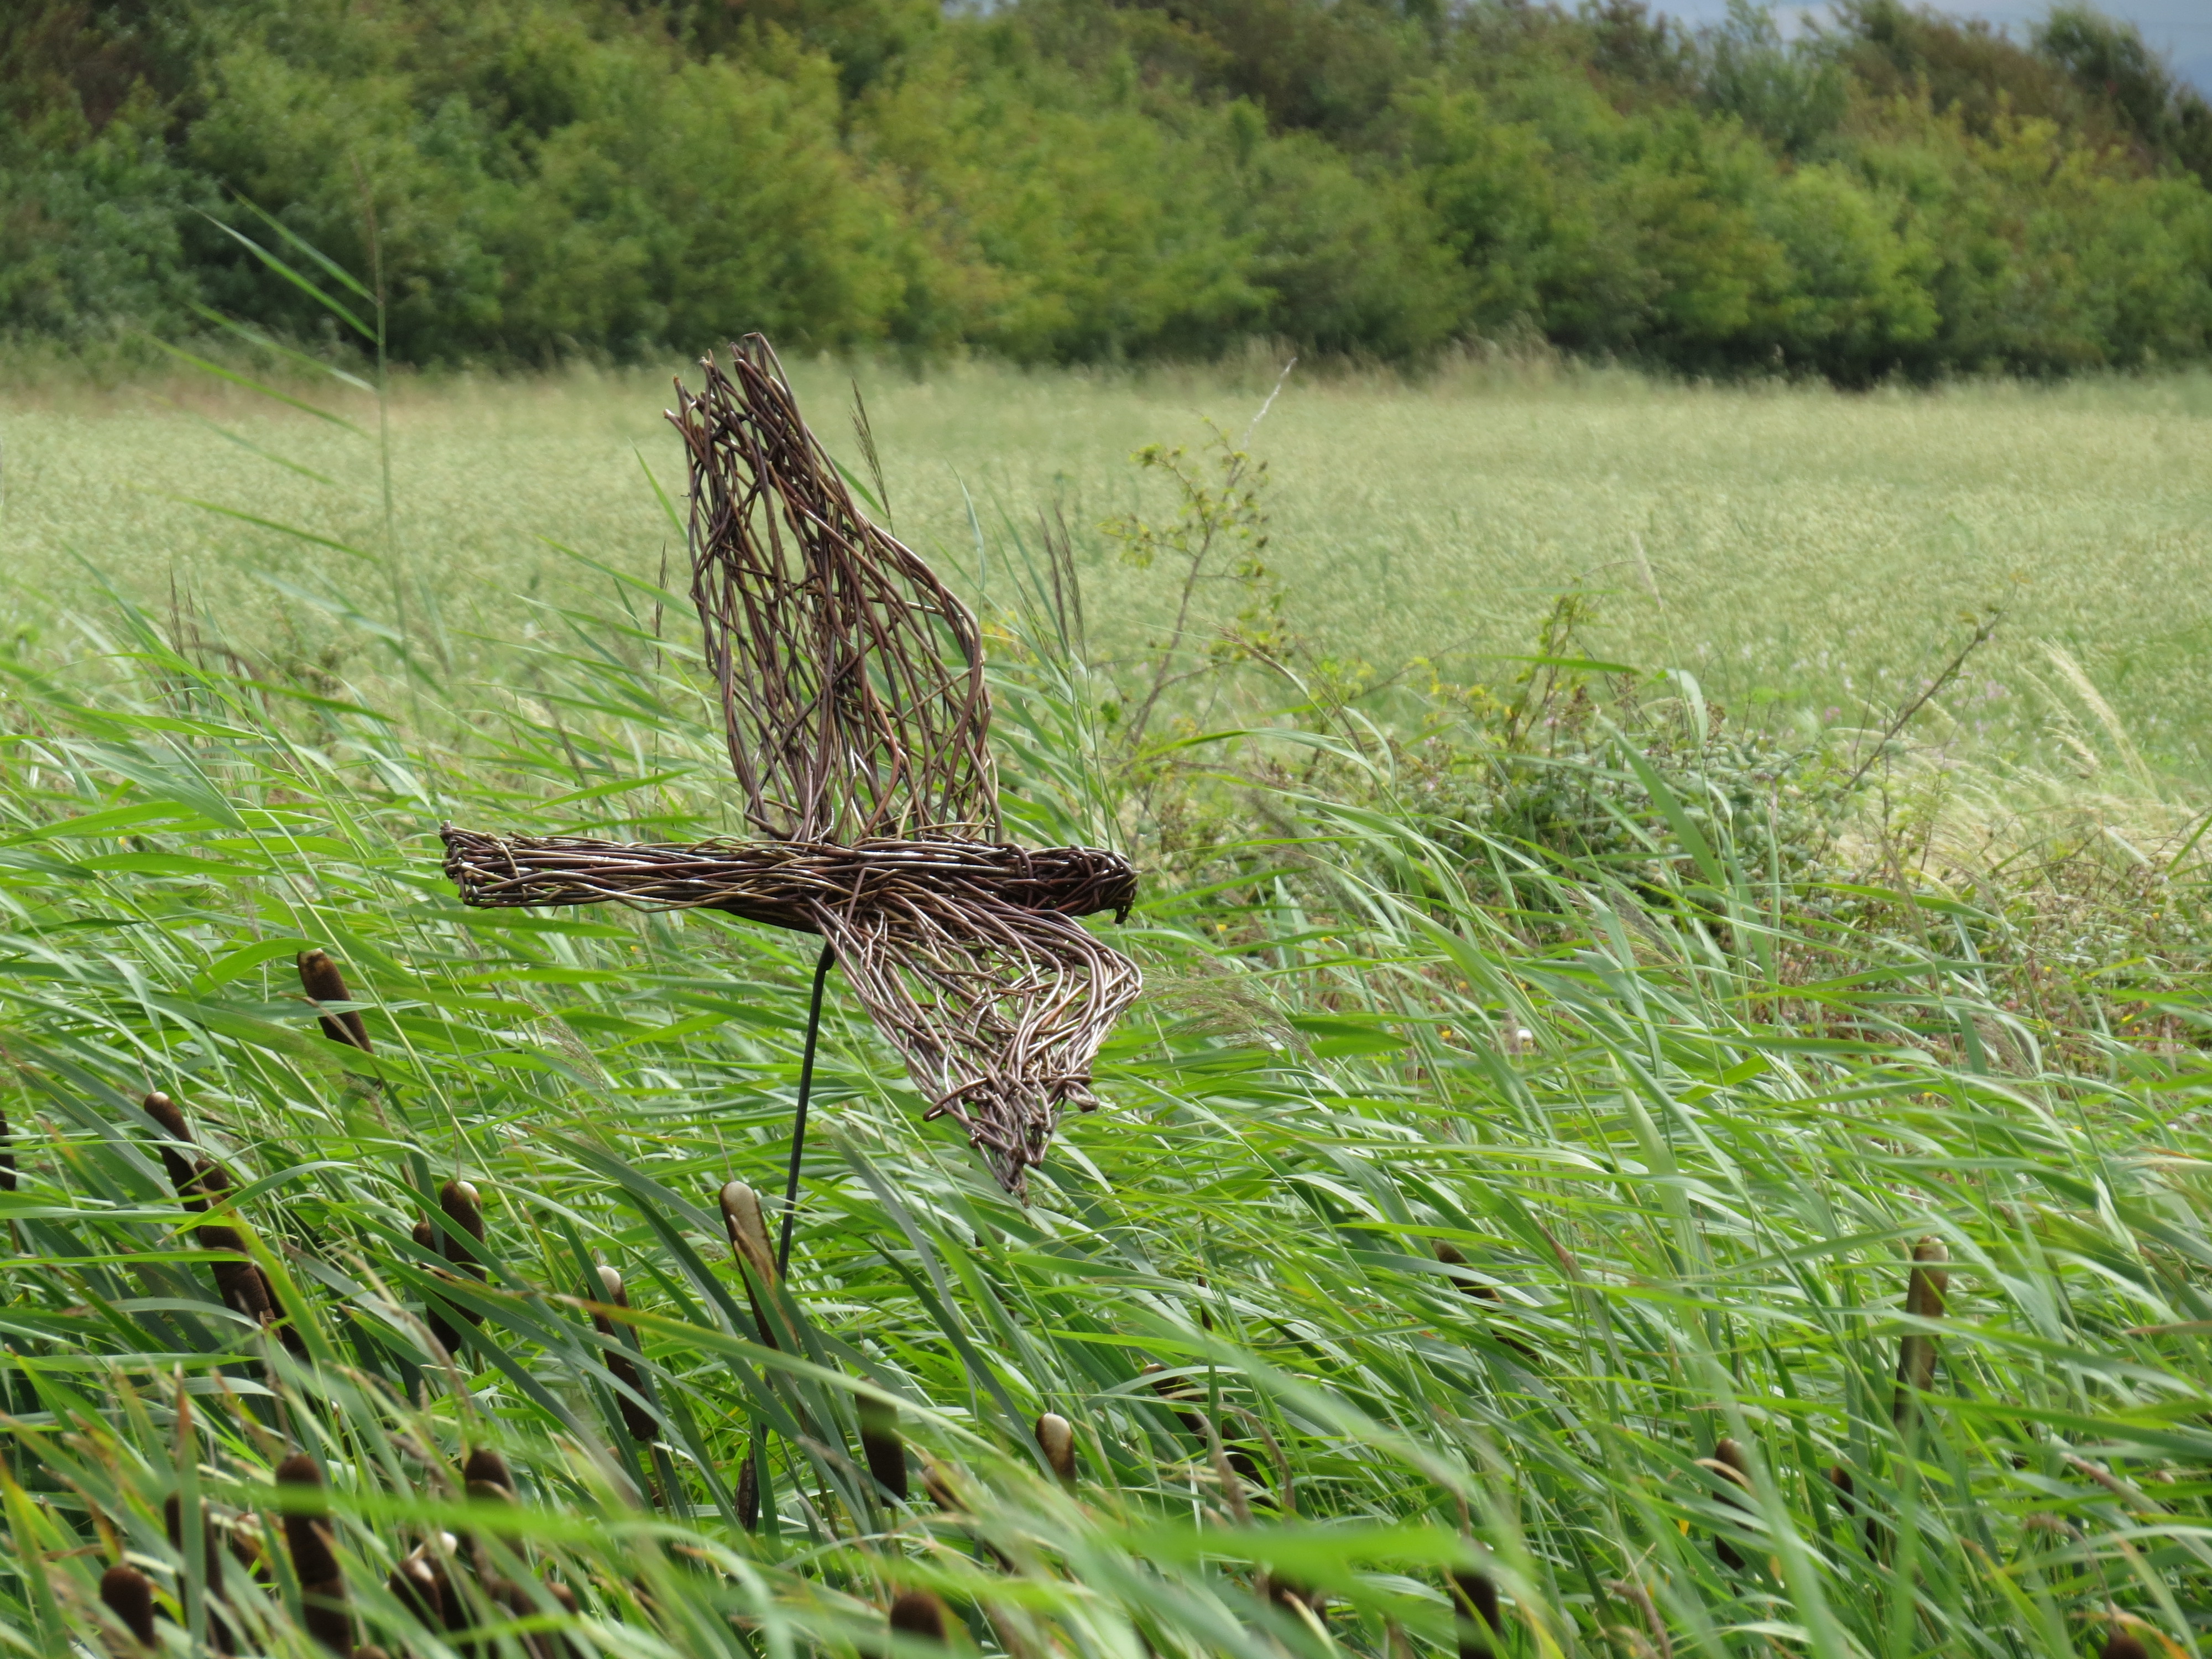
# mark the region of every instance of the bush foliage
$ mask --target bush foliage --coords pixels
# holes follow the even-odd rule
[[[2063,7],[2024,41],[1881,0],[1851,0],[1825,30],[1788,41],[1760,9],[1693,33],[1626,0],[1567,10],[1492,0],[1030,0],[961,15],[911,0],[418,0],[406,6],[325,0],[25,0],[0,27],[0,330],[80,343],[199,326],[201,306],[276,319],[311,338],[324,319],[210,221],[244,198],[388,288],[392,352],[404,361],[514,364],[697,349],[745,328],[813,349],[986,349],[1025,362],[1209,356],[1255,335],[1330,352],[1413,362],[1469,339],[1529,339],[1702,374],[1784,369],[1858,384],[1887,375],[2142,366],[2203,357],[2212,343],[2212,112],[2120,24]]]

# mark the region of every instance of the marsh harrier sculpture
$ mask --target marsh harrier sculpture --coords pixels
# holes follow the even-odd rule
[[[833,958],[939,1115],[955,1118],[1005,1189],[1021,1196],[1066,1105],[1091,1106],[1091,1068],[1105,1034],[1141,988],[1138,969],[1074,920],[1107,909],[1126,918],[1135,872],[1117,854],[1089,847],[1030,850],[1005,841],[988,737],[990,707],[975,618],[917,556],[867,519],[805,421],[768,341],[756,334],[731,347],[728,373],[708,357],[699,393],[678,385],[673,422],[688,447],[691,581],[750,837],[674,845],[493,835],[445,825],[446,870],[468,905],[497,907],[617,902],[652,909],[706,908],[822,937],[794,1133],[791,1180],[795,1189],[823,976]]]

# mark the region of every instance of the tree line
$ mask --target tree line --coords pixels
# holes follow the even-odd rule
[[[1514,0],[1013,0],[972,11],[911,0],[19,0],[0,23],[0,334],[80,349],[246,315],[312,344],[330,319],[223,228],[267,216],[381,287],[397,360],[514,366],[696,349],[754,327],[797,348],[938,354],[969,348],[1030,363],[1206,357],[1262,336],[1322,353],[1415,363],[1468,340],[1527,341],[1692,374],[1816,373],[1845,384],[1979,372],[2044,374],[2193,362],[2212,346],[2212,111],[2123,24],[2063,5],[2022,40],[1883,0],[1845,0],[1826,25],[1790,38],[1742,0],[1727,24],[1692,31],[1631,0],[1587,0],[1576,9]]]

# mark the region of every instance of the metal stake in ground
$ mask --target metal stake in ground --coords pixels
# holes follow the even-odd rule
[[[1075,918],[1131,906],[1136,872],[1115,853],[1089,848],[1029,849],[1005,841],[988,737],[990,708],[976,619],[920,558],[861,514],[836,467],[806,427],[767,341],[756,335],[732,347],[727,374],[710,358],[699,394],[679,386],[676,424],[689,450],[692,584],[750,839],[636,846],[574,837],[503,837],[446,825],[446,870],[467,904],[495,907],[618,902],[647,909],[711,908],[822,937],[781,1238],[787,1255],[823,983],[831,957],[928,1100],[927,1116],[951,1116],[1006,1190],[1020,1196],[1066,1104],[1089,1109],[1091,1068],[1103,1039],[1142,985],[1135,965],[1090,933]]]
[[[777,1257],[778,1276],[787,1276],[803,1152],[826,976],[835,959],[833,949],[826,944],[818,956],[813,977],[808,1020],[804,1044],[794,1120],[793,1139],[787,1176]]]

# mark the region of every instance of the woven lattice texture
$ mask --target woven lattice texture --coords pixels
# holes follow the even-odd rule
[[[757,335],[733,348],[728,374],[708,359],[700,394],[678,387],[675,422],[690,452],[692,592],[703,624],[708,662],[720,687],[730,754],[754,827],[769,838],[855,843],[867,838],[950,832],[995,837],[999,823],[981,654],[975,618],[917,556],[864,518],[839,473],[805,424],[767,343]]]
[[[735,347],[727,375],[708,360],[703,393],[679,391],[675,422],[690,448],[693,586],[723,705],[732,761],[759,841],[633,846],[580,838],[503,837],[447,826],[447,872],[471,906],[530,906],[617,902],[647,908],[707,908],[824,937],[854,993],[932,1102],[929,1115],[953,1116],[1008,1191],[1021,1194],[1066,1105],[1090,1106],[1091,1069],[1103,1039],[1142,987],[1138,969],[1073,920],[1103,909],[1126,915],[1135,873],[1119,855],[1096,848],[1025,849],[1001,843],[988,735],[989,708],[975,619],[919,558],[861,515],[834,465],[805,427],[767,343],[757,336]]]

